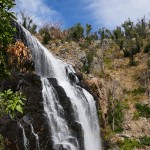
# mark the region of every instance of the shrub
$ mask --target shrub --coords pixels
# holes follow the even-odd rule
[[[5,146],[4,145],[4,140],[2,135],[0,135],[0,150],[4,150]]]
[[[135,106],[139,114],[139,116],[143,117],[150,118],[150,107],[139,103],[138,102]]]
[[[85,36],[83,35],[84,33],[84,29],[80,23],[78,23],[76,24],[68,30],[70,35],[70,38],[73,40],[78,41]]]
[[[125,57],[129,57],[130,56],[130,52],[127,50],[123,50],[124,56]]]
[[[145,136],[141,138],[140,139],[142,145],[150,146],[150,137],[146,136]]]
[[[132,92],[135,96],[136,95],[140,94],[145,93],[146,89],[144,87],[140,87],[138,88],[133,90]]]
[[[14,44],[9,46],[9,48],[7,50],[8,56],[9,68],[10,70],[23,72],[32,71],[33,69],[33,64],[31,52],[27,48],[21,41],[18,41]]]
[[[1,80],[7,76],[8,74],[9,76],[8,61],[7,63],[8,58],[6,50],[11,42],[12,42],[13,35],[15,30],[12,26],[11,24],[12,18],[15,19],[14,15],[11,11],[10,13],[10,9],[14,7],[15,4],[14,1],[10,0],[3,0],[1,1],[0,2],[0,80]]]
[[[138,140],[126,138],[124,141],[119,141],[118,144],[120,149],[118,150],[133,150],[135,148],[139,148],[143,146],[141,144]]]
[[[50,33],[49,32],[45,32],[43,36],[42,43],[46,45],[47,43],[48,45],[48,43],[51,38]]]
[[[144,52],[146,53],[150,52],[150,43],[148,43],[144,48]]]
[[[115,106],[112,107],[112,105],[109,106],[109,114],[108,119],[109,123],[113,129],[113,118],[114,120],[114,131],[117,132],[121,132],[123,131],[122,124],[124,119],[124,115],[123,110],[125,108],[124,104],[120,101],[119,100],[115,100],[116,102],[115,101]]]
[[[82,67],[83,72],[88,73],[90,73],[90,68],[93,60],[94,54],[95,56],[95,51],[91,49],[89,49],[86,53],[87,63],[83,65],[83,69]]]

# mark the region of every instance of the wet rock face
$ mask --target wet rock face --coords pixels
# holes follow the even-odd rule
[[[27,150],[38,150],[37,145],[36,139],[32,131],[31,125],[33,126],[35,134],[37,134],[39,138],[39,142],[40,148],[42,150],[54,150],[53,146],[53,142],[51,137],[51,133],[47,117],[44,111],[43,101],[42,94],[42,87],[40,77],[34,74],[16,74],[11,77],[10,78],[5,80],[0,83],[0,91],[3,91],[8,89],[12,89],[14,92],[19,91],[23,93],[26,96],[27,100],[25,104],[24,113],[23,115],[17,114],[15,119],[12,119],[8,116],[3,116],[0,120],[0,134],[4,135],[6,150],[25,150],[27,146]],[[60,103],[64,109],[64,113],[70,129],[69,129],[73,135],[77,138],[79,145],[80,149],[84,150],[84,140],[82,130],[82,126],[77,122],[76,121],[73,113],[73,109],[71,103],[64,90],[61,86],[59,86],[56,79],[54,78],[49,78],[49,81],[54,88],[57,92],[58,100],[59,98]],[[26,143],[26,147],[23,135],[23,128],[27,139]],[[64,148],[62,148],[58,144],[59,148],[59,149],[64,150]]]
[[[15,150],[23,150],[25,149],[23,141],[23,131],[20,126],[20,123],[23,128],[24,128],[25,132],[25,135],[28,140],[27,142],[27,146],[28,150],[37,150],[35,137],[32,132],[30,123],[31,124],[33,125],[34,131],[39,137],[39,141],[41,149],[45,150],[50,149],[52,149],[52,143],[50,135],[50,131],[45,114],[43,107],[42,89],[41,84],[40,77],[34,74],[17,74],[8,79],[1,82],[0,87],[0,91],[3,91],[8,89],[12,89],[14,92],[19,91],[23,93],[25,95],[27,99],[24,110],[24,115],[19,116],[21,115],[20,114],[16,116],[15,120],[14,120],[7,116],[3,116],[0,120],[0,134],[2,134],[6,140],[5,139],[6,145],[6,149],[8,150],[13,148]]]
[[[21,26],[17,23],[15,22],[17,21],[12,20],[11,22],[12,26],[16,29],[16,31],[13,38],[13,42],[16,42],[17,40],[21,40],[26,46],[27,42],[25,38],[25,35],[21,28]]]

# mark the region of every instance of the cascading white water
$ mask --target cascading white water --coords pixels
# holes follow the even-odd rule
[[[23,138],[24,146],[25,150],[28,150],[28,141],[26,136],[25,131],[22,125],[20,123],[19,125],[22,130]]]
[[[31,131],[34,136],[36,140],[36,150],[40,150],[39,143],[39,139],[38,135],[34,132],[34,128],[33,128],[32,124],[30,124],[31,128]]]
[[[41,79],[43,88],[42,92],[43,94],[44,104],[44,108],[46,113],[48,117],[54,143],[54,148],[57,150],[57,145],[60,144],[65,148],[68,150],[79,150],[77,140],[75,140],[77,144],[72,144],[69,139],[71,138],[75,139],[75,137],[73,137],[69,131],[68,126],[65,119],[62,114],[63,114],[63,109],[59,103],[58,99],[57,98],[57,94],[46,78],[50,78],[51,77],[56,78],[58,83],[64,90],[66,94],[69,98],[71,102],[73,108],[74,114],[76,121],[80,123],[82,127],[84,139],[84,149],[87,150],[101,150],[101,146],[100,131],[98,123],[98,119],[96,109],[95,102],[92,96],[85,90],[76,85],[76,83],[71,83],[67,75],[68,72],[73,73],[74,73],[74,70],[67,64],[57,59],[43,46],[40,43],[36,38],[32,37],[28,31],[24,29],[22,30],[24,30],[29,49],[31,50],[35,65],[35,70],[37,74],[41,76]],[[61,115],[59,114],[62,113]]]
[[[62,107],[59,102],[57,98],[57,94],[52,86],[46,78],[41,78],[43,88],[42,92],[44,101],[44,108],[49,120],[50,124],[50,125],[52,136],[54,143],[54,149],[57,149],[58,146],[61,145],[68,150],[76,150],[78,149],[78,145],[77,141],[71,134],[68,129],[68,126],[64,118],[64,112]],[[76,143],[76,145],[71,144],[70,141],[70,140],[74,140],[74,143]]]

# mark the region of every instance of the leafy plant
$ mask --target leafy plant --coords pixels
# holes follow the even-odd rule
[[[8,90],[3,91],[5,92],[0,92],[0,103],[1,107],[0,110],[0,114],[4,113],[8,114],[12,117],[13,117],[14,119],[15,115],[16,112],[23,113],[23,110],[24,102],[26,99],[22,94],[21,92],[17,92],[13,93],[10,89]]]
[[[15,19],[14,14],[13,12],[10,12],[10,10],[15,4],[13,0],[0,0],[0,80],[1,80],[8,75],[9,75],[9,71],[7,67],[8,65],[7,58],[7,54],[6,50],[10,43],[11,43],[13,36],[13,34],[15,30],[12,26],[11,23],[12,19]]]

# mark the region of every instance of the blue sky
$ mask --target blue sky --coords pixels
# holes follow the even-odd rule
[[[59,22],[63,25],[62,26],[63,29],[68,28],[72,26],[76,23],[80,22],[84,27],[86,23],[87,23],[92,25],[94,30],[98,30],[99,28],[104,27],[111,29],[115,28],[116,26],[120,25],[126,20],[131,17],[131,20],[135,21],[139,18],[143,17],[144,15],[150,18],[149,16],[150,10],[150,0],[16,0],[16,4],[15,11],[18,12],[21,10],[27,12],[25,13],[32,17],[36,24],[40,25],[41,27],[44,23],[51,22]]]

